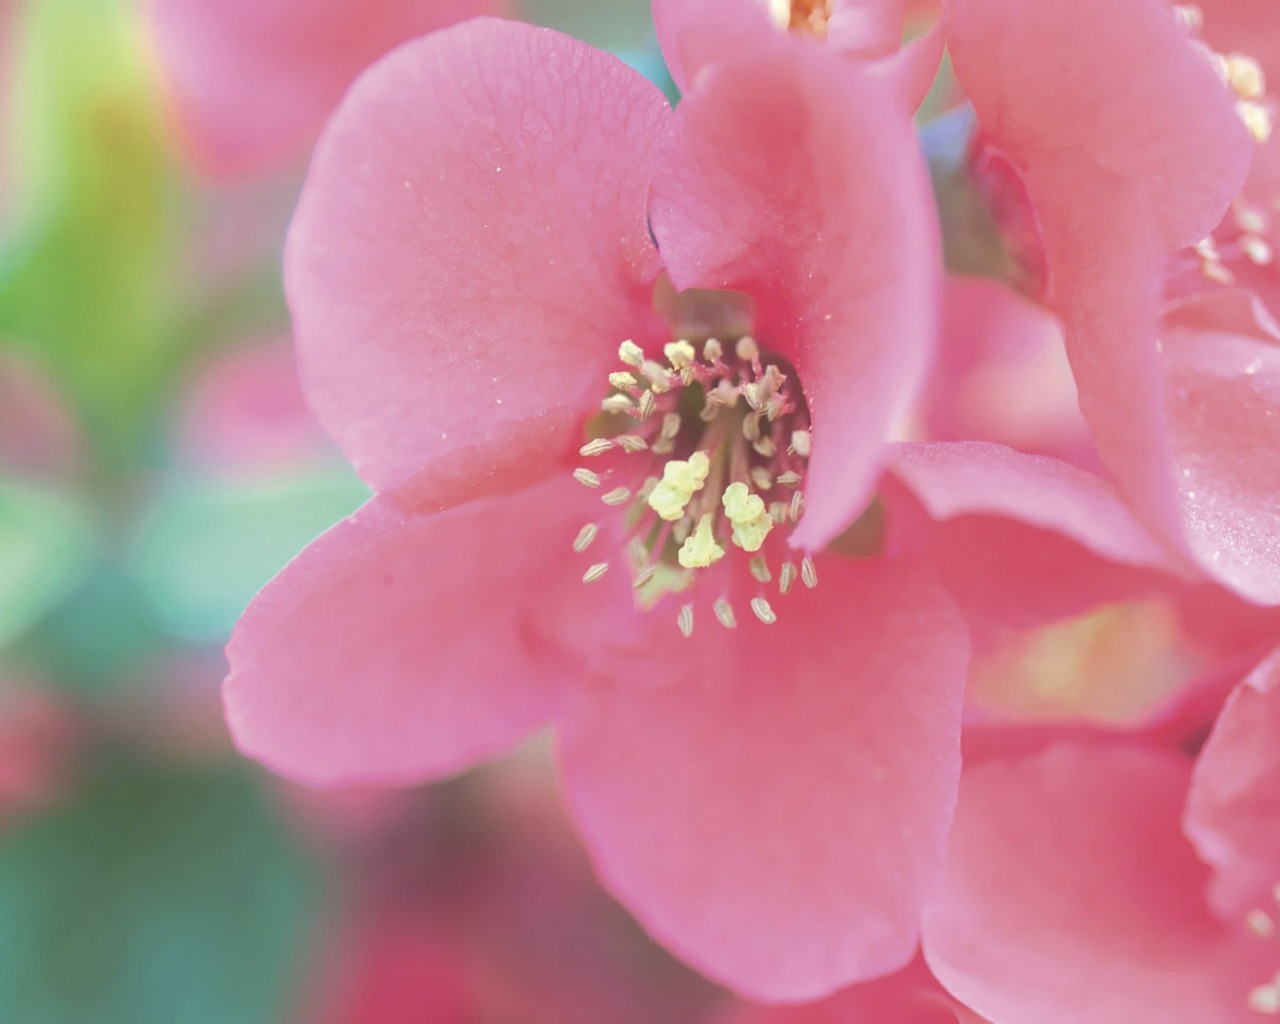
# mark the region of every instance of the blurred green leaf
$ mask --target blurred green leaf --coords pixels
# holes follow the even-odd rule
[[[139,543],[137,561],[140,578],[158,619],[177,636],[193,641],[222,642],[253,595],[313,538],[357,509],[369,496],[369,490],[348,470],[335,468],[309,474],[242,480],[201,479],[176,483],[160,498]]]
[[[114,764],[98,775],[79,801],[6,836],[0,851],[0,1016],[18,1024],[272,1024],[284,1018],[282,1009],[295,974],[315,884],[244,773],[170,768],[164,773],[135,764]]]
[[[74,506],[57,495],[12,483],[0,483],[0,646],[4,645],[30,626],[67,594],[86,570],[94,549],[91,529]]]

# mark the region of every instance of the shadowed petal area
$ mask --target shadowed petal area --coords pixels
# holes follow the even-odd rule
[[[1280,732],[1280,650],[1269,655],[1232,693],[1197,761],[1187,804],[1186,831],[1206,861],[1216,869],[1211,895],[1220,912],[1234,916],[1270,903],[1272,889],[1280,880],[1280,746],[1275,741]]]
[[[825,558],[819,587],[789,594],[773,626],[742,620],[733,632],[710,622],[671,650],[660,675],[654,659],[618,665],[621,683],[584,688],[565,712],[560,750],[569,803],[603,880],[657,938],[702,971],[751,998],[777,1002],[815,999],[851,982],[895,970],[909,961],[916,947],[918,912],[940,869],[958,767],[959,717],[967,655],[965,629],[949,597],[917,567]]]
[[[552,640],[531,627],[531,618],[544,589],[558,583],[587,496],[572,482],[554,481],[511,496],[484,499],[434,515],[409,517],[379,498],[314,542],[260,593],[237,626],[227,651],[231,671],[223,689],[228,721],[239,748],[281,773],[310,783],[401,782],[452,773],[501,750],[550,718],[565,669]],[[556,588],[560,600],[581,600],[583,617],[602,595],[580,585],[575,590]]]
[[[368,483],[409,507],[432,510],[484,494],[511,491],[545,476],[580,440],[583,419],[599,404],[620,342],[655,324],[648,297],[657,267],[646,227],[644,201],[655,142],[669,111],[657,88],[607,54],[546,29],[479,19],[405,45],[364,74],[348,94],[318,146],[287,246],[286,279],[304,387],[317,414]]]
[[[966,770],[953,830],[946,874],[939,898],[924,916],[924,952],[936,976],[957,998],[997,1024],[1133,1024],[1138,1021],[1193,1024],[1230,1021],[1212,964],[1225,935],[1202,901],[1207,871],[1180,834],[1179,818],[1190,766],[1165,752],[1131,747],[1061,743],[1036,756],[993,760]]]
[[[345,89],[361,70],[401,42],[479,14],[502,12],[502,0],[162,0],[148,0],[152,31],[182,133],[187,137],[201,166],[217,175],[233,175],[258,170],[297,154],[313,139]]]
[[[948,0],[944,11],[954,72],[972,100],[983,133],[1038,183],[1031,191],[1039,207],[1087,203],[1079,188],[1094,171],[1139,187],[1156,215],[1161,243],[1167,252],[1196,241],[1211,231],[1242,184],[1253,146],[1233,108],[1232,99],[1203,54],[1198,52],[1163,0]]]
[[[938,253],[932,199],[910,122],[885,85],[817,46],[800,60],[794,46],[781,45],[713,68],[677,109],[653,186],[652,223],[665,264],[678,288],[729,288],[747,293],[755,301],[755,334],[762,347],[794,363],[812,416],[814,444],[805,489],[808,510],[792,535],[792,546],[817,551],[842,530],[871,497],[885,438],[916,395],[934,347]]]

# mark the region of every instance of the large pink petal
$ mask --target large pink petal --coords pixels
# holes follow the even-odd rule
[[[1186,832],[1216,873],[1211,895],[1221,912],[1240,916],[1259,900],[1265,906],[1280,878],[1280,708],[1280,650],[1265,659],[1232,693],[1197,761],[1187,805]]]
[[[499,0],[193,0],[149,0],[149,11],[154,39],[181,129],[200,164],[215,175],[232,175],[259,170],[297,154],[312,141],[347,86],[366,66],[401,42],[479,14],[500,12],[506,6]]]
[[[1169,413],[1173,436],[1173,458],[1187,543],[1207,572],[1253,601],[1280,604],[1280,466],[1275,455],[1280,449],[1280,351],[1273,342],[1246,336],[1196,330],[1167,330],[1164,335]]]
[[[1188,779],[1188,766],[1165,753],[1129,747],[1063,743],[1035,757],[992,760],[965,771],[941,896],[925,915],[923,950],[934,973],[954,995],[997,1024],[1126,1024],[1157,1020],[1164,1024],[1207,1024],[1229,1019],[1213,963],[1225,936],[1202,900],[1206,871],[1180,833],[1179,814]]]
[[[435,515],[407,516],[380,498],[315,541],[256,597],[234,632],[227,654],[231,669],[224,691],[228,720],[239,748],[284,774],[312,783],[405,781],[455,772],[508,746],[552,715],[564,670],[557,643],[534,626],[539,599],[580,600],[578,612],[585,617],[600,592],[557,588],[577,525],[575,509],[590,498],[572,481],[554,481],[509,497],[482,499]]]
[[[619,343],[657,327],[648,299],[657,264],[647,235],[644,201],[655,143],[668,112],[656,88],[611,57],[563,35],[514,23],[479,19],[403,46],[360,78],[321,139],[289,238],[285,272],[305,389],[318,417],[375,489],[396,491],[403,504],[434,509],[481,494],[514,490],[542,477],[580,442],[583,419],[604,395]]]
[[[1070,192],[1094,172],[1138,188],[1156,215],[1161,243],[1168,252],[1199,239],[1211,231],[1244,180],[1252,148],[1226,89],[1162,0],[948,0],[945,16],[954,71],[976,108],[981,133],[1045,188],[1031,190],[1038,206],[1073,205],[1082,200]]]
[[[807,511],[791,539],[796,547],[819,550],[858,513],[871,495],[885,438],[916,395],[934,347],[938,253],[932,202],[910,122],[883,86],[819,47],[802,56],[793,45],[780,46],[716,66],[679,106],[653,186],[652,223],[665,264],[678,287],[729,288],[748,293],[755,302],[755,331],[761,345],[794,363],[812,415],[814,444],[806,485]]]
[[[603,879],[655,936],[701,970],[749,997],[772,1001],[801,1001],[903,966],[915,951],[918,910],[934,883],[945,841],[958,763],[958,720],[968,647],[963,626],[949,598],[912,565],[825,559],[818,589],[787,595],[776,625],[764,627],[751,618],[729,632],[714,622],[699,626],[691,641],[631,670],[632,682],[586,688],[566,713],[560,747],[570,804]]]

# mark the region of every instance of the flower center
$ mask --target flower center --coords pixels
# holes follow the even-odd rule
[[[831,14],[832,0],[764,0],[770,15],[779,29],[812,35],[819,39],[825,39]]]
[[[1266,982],[1256,986],[1248,993],[1246,1001],[1248,1007],[1252,1012],[1265,1016],[1280,1016],[1280,969]],[[1260,940],[1271,941],[1277,939],[1277,920],[1275,912],[1258,907],[1248,910],[1244,922],[1249,931]],[[1273,900],[1280,906],[1280,884],[1273,889]]]
[[[797,566],[781,546],[781,538],[803,515],[804,495],[800,487],[811,446],[808,411],[793,373],[785,363],[764,355],[749,334],[729,344],[710,337],[698,347],[684,338],[663,346],[664,362],[651,358],[630,340],[618,349],[622,368],[608,375],[610,394],[602,401],[602,416],[591,419],[580,455],[593,461],[574,470],[575,480],[602,491],[601,502],[622,517],[627,543],[618,558],[631,574],[640,608],[653,608],[665,595],[692,591],[696,583],[720,588],[713,605],[715,617],[726,628],[735,628],[738,619],[730,596],[741,576],[732,566],[744,562],[755,589],[749,608],[764,625],[777,620],[765,588],[775,580],[768,552],[780,552],[777,591],[784,596],[798,578],[809,588],[817,585],[816,567],[808,556]],[[598,535],[600,523],[587,523],[579,532],[573,548],[586,553]],[[682,606],[676,621],[685,637],[693,632],[694,602]],[[582,575],[587,584],[603,577],[615,560],[593,562]]]

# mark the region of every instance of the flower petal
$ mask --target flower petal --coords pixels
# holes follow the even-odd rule
[[[916,567],[827,558],[819,588],[790,593],[775,626],[745,620],[730,632],[712,621],[662,658],[615,667],[632,681],[586,689],[566,711],[560,748],[570,806],[605,882],[657,938],[704,972],[750,997],[778,1002],[808,999],[903,966],[915,951],[918,911],[938,871],[952,803],[958,752],[958,720],[967,652],[965,631],[949,598]]]
[[[1280,730],[1280,649],[1271,653],[1231,694],[1197,760],[1187,804],[1185,829],[1202,856],[1216,871],[1211,897],[1223,915],[1242,915],[1255,905],[1267,905],[1280,878],[1280,748],[1275,741]]]
[[[361,70],[399,43],[478,14],[499,12],[501,0],[386,0],[359,3],[352,0],[149,0],[150,25],[182,132],[192,146],[197,163],[215,175],[231,176],[259,170],[298,154],[312,141],[345,89]]]
[[[224,690],[228,721],[239,748],[283,774],[311,783],[400,782],[453,773],[500,751],[548,720],[556,705],[563,669],[556,643],[532,625],[539,598],[553,593],[559,602],[597,599],[583,587],[556,589],[573,536],[575,504],[590,499],[571,481],[553,481],[513,496],[485,499],[430,516],[407,516],[379,498],[314,542],[257,596],[234,631],[227,654],[231,669]]]
[[[842,530],[870,499],[885,438],[916,396],[934,347],[938,256],[933,209],[926,177],[908,118],[884,85],[821,49],[780,46],[718,65],[678,107],[653,185],[652,222],[665,265],[678,288],[727,288],[747,293],[755,300],[755,334],[762,347],[794,363],[812,415],[814,444],[806,486],[807,511],[792,537],[793,546],[817,551]]]
[[[1169,252],[1210,233],[1245,179],[1253,143],[1234,111],[1232,99],[1204,56],[1195,49],[1163,0],[1012,0],[948,0],[945,16],[953,68],[976,110],[982,133],[1036,182],[1027,181],[1038,208],[1087,202],[1076,189],[1095,172],[1139,188],[1157,216],[1161,245]]]
[[[1166,753],[1130,747],[1062,743],[1035,757],[992,760],[966,770],[952,836],[945,881],[937,901],[924,915],[924,952],[930,966],[949,992],[997,1024],[1121,1024],[1157,1020],[1165,1024],[1199,1024],[1226,1020],[1212,965],[1225,936],[1201,899],[1206,871],[1182,837],[1177,823],[1188,776],[1188,766]]]
[[[644,204],[654,143],[668,116],[665,101],[653,86],[612,57],[563,35],[512,23],[480,19],[418,40],[397,50],[360,78],[338,110],[317,149],[289,239],[285,270],[304,387],[319,418],[374,489],[395,491],[402,505],[432,510],[479,495],[512,491],[547,475],[576,445],[584,419],[603,396],[619,343],[658,324],[649,300],[657,265],[647,233]]]

